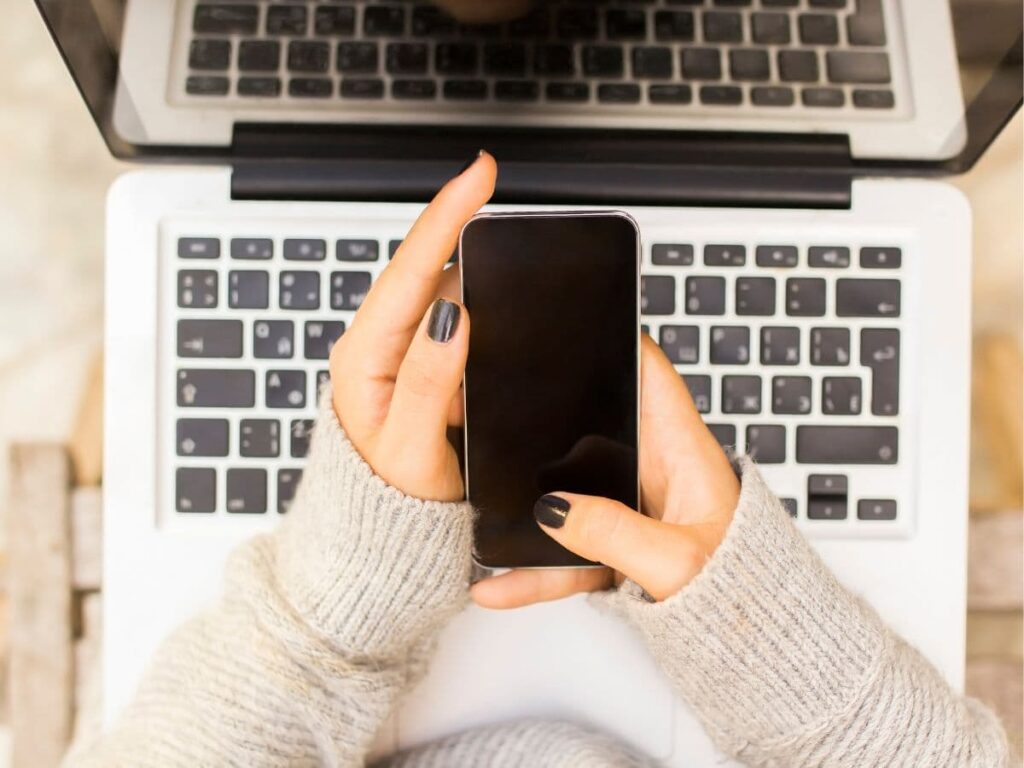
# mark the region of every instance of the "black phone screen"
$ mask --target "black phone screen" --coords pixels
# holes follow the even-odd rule
[[[475,542],[477,562],[487,567],[546,567],[591,564],[565,549],[541,531],[533,518],[533,503],[546,492],[565,491],[610,497],[637,509],[638,331],[638,282],[639,234],[631,217],[616,213],[485,214],[471,220],[462,231],[460,245],[463,297],[472,324],[465,382],[466,416],[466,475],[468,498],[478,511]]]

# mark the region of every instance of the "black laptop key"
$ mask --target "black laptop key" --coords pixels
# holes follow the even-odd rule
[[[679,85],[653,84],[648,87],[648,99],[653,104],[683,105],[691,103],[693,99],[692,88],[688,85]]]
[[[755,260],[758,267],[784,267],[788,268],[797,266],[798,260],[798,249],[794,246],[762,245],[756,247],[755,256]]]
[[[641,90],[639,85],[628,83],[603,83],[598,86],[598,100],[604,103],[634,104],[639,102],[641,97]]]
[[[681,63],[683,76],[688,79],[703,80],[718,80],[722,78],[721,58],[719,50],[715,48],[685,48],[682,53]]]
[[[294,353],[294,323],[289,320],[258,320],[253,323],[253,355],[258,359],[287,359],[292,357]]]
[[[303,408],[306,404],[306,372],[301,370],[267,370],[265,377],[265,398],[266,406],[270,408]]]
[[[710,330],[710,360],[713,365],[747,365],[750,361],[750,328],[743,326],[712,326]]]
[[[781,415],[805,415],[811,413],[812,399],[812,381],[809,377],[801,376],[775,376],[772,382],[772,412]]]
[[[338,45],[336,56],[336,67],[342,74],[375,74],[379,67],[379,49],[376,42],[343,42]]]
[[[556,21],[556,32],[558,37],[568,40],[591,40],[597,37],[598,31],[598,17],[596,12],[593,8],[583,7],[571,7],[558,10]]]
[[[180,308],[213,308],[217,306],[218,300],[218,272],[211,270],[179,270],[177,277],[177,303]]]
[[[824,377],[822,381],[822,391],[821,408],[823,413],[827,415],[857,415],[861,412],[862,404],[862,383],[859,377]]]
[[[847,16],[847,37],[850,44],[856,46],[881,46],[886,44],[886,34],[881,0],[857,0],[856,12]]]
[[[355,30],[355,8],[342,5],[333,5],[329,6],[320,6],[315,9],[313,26],[315,34],[319,36],[351,36]]]
[[[426,73],[428,62],[428,46],[423,43],[391,43],[386,46],[385,60],[388,73],[396,75],[418,75]]]
[[[783,50],[778,52],[777,57],[778,70],[780,79],[785,82],[816,82],[819,77],[819,67],[817,53],[813,51],[791,50]]]
[[[236,89],[239,96],[248,97],[278,97],[281,93],[282,87],[281,80],[276,77],[259,77],[243,76],[238,79]]]
[[[653,275],[646,275],[641,277],[641,313],[647,315],[670,315],[675,313],[676,299],[676,287],[675,278],[671,276]]]
[[[307,10],[304,5],[292,4],[272,4],[267,9],[265,27],[268,35],[296,35],[301,36],[306,34],[308,21]]]
[[[651,250],[651,260],[653,265],[660,266],[691,266],[694,261],[694,247],[690,244],[676,244],[654,243]]]
[[[330,372],[327,370],[321,370],[316,372],[316,385],[315,394],[319,395],[319,394],[330,381]]]
[[[711,377],[707,375],[684,375],[683,379],[688,389],[697,411],[702,414],[709,413],[711,409]]]
[[[761,391],[762,383],[760,376],[742,375],[730,375],[722,377],[721,409],[723,413],[732,414],[759,414],[762,409]]]
[[[519,43],[488,43],[483,50],[483,69],[486,74],[508,77],[521,77],[526,74],[527,60],[526,49],[524,45]]]
[[[583,70],[586,75],[596,77],[621,77],[624,73],[623,52],[620,47],[607,45],[588,45],[583,48],[582,54]]]
[[[826,283],[824,279],[818,278],[789,278],[786,282],[786,313],[791,316],[821,316],[825,315],[826,295]]]
[[[413,7],[411,18],[411,31],[414,36],[434,38],[453,34],[456,30],[456,24],[455,19],[439,8],[427,5]]]
[[[278,41],[268,40],[245,40],[240,43],[238,51],[238,68],[244,72],[276,72],[279,66],[281,45]]]
[[[388,243],[388,257],[389,261],[394,258],[397,252],[401,246],[403,241],[400,239],[391,239]]]
[[[230,407],[251,408],[255,403],[255,376],[252,370],[228,370],[203,368],[201,369],[178,369],[176,377],[176,402],[179,407]]]
[[[369,239],[338,239],[336,243],[336,259],[340,261],[370,262],[377,261],[379,257],[378,241]]]
[[[754,106],[771,107],[787,107],[792,106],[795,102],[795,95],[792,89],[787,87],[758,86],[751,89],[751,102]]]
[[[831,14],[807,13],[799,15],[798,22],[800,41],[806,45],[836,45],[839,41],[839,33],[837,20],[835,16]]]
[[[231,258],[245,260],[266,260],[272,258],[273,252],[273,241],[268,238],[232,238],[230,245]]]
[[[809,6],[813,8],[840,9],[844,9],[847,4],[847,0],[808,0]]]
[[[659,344],[671,362],[675,364],[695,364],[699,361],[700,339],[700,331],[697,326],[663,325],[659,332]]]
[[[891,521],[897,519],[897,502],[892,499],[863,499],[858,501],[857,510],[857,516],[859,520],[874,521]]]
[[[655,36],[657,40],[668,41],[689,42],[694,39],[695,26],[693,13],[689,11],[664,10],[655,12],[654,22]]]
[[[737,441],[737,434],[735,425],[727,424],[707,423],[706,426],[713,436],[723,449],[730,449],[735,448]]]
[[[800,344],[801,332],[799,328],[793,327],[767,326],[761,328],[760,335],[760,360],[763,365],[797,365],[800,361]]]
[[[744,246],[740,245],[709,244],[704,247],[703,256],[705,266],[714,267],[735,267],[744,266],[746,262],[746,250]]]
[[[643,9],[627,8],[615,8],[605,12],[605,23],[606,37],[610,40],[645,40],[647,33],[647,14]]]
[[[841,317],[899,317],[901,310],[901,288],[899,280],[887,279],[848,279],[839,279],[836,284],[836,314]]]
[[[804,88],[801,93],[801,99],[804,106],[816,108],[838,108],[843,106],[845,102],[845,97],[843,91],[838,88],[813,87],[815,88]]]
[[[435,68],[438,73],[448,75],[470,75],[476,72],[478,64],[478,46],[468,43],[438,43],[435,49]]]
[[[848,513],[847,509],[848,503],[846,496],[814,496],[808,498],[807,515],[808,520],[842,520],[847,518]]]
[[[735,298],[736,314],[743,316],[770,316],[775,314],[776,302],[776,283],[773,277],[738,277],[735,284]]]
[[[746,441],[745,452],[761,464],[777,464],[784,463],[786,459],[786,428],[781,425],[751,425],[746,428]]]
[[[807,464],[895,464],[898,459],[899,437],[897,428],[885,426],[817,426],[805,425],[797,427],[797,462]]]
[[[546,85],[545,94],[547,99],[552,101],[571,102],[585,102],[589,100],[590,96],[590,87],[587,83],[575,82],[551,82]]]
[[[902,261],[902,252],[900,248],[896,247],[865,247],[860,249],[859,260],[861,268],[868,269],[897,269],[901,267]]]
[[[462,101],[478,101],[486,99],[488,90],[486,81],[474,79],[453,79],[444,81],[443,92],[444,98],[451,100]]]
[[[768,12],[756,12],[751,15],[751,36],[754,42],[760,44],[784,45],[789,44],[791,38],[789,17],[786,13]]]
[[[826,55],[826,66],[829,80],[839,84],[852,83],[884,84],[891,82],[891,76],[888,55],[880,52],[846,51],[829,51]]]
[[[185,87],[187,94],[198,96],[223,96],[228,94],[230,90],[230,81],[227,77],[207,75],[191,75],[187,77]]]
[[[318,272],[308,271],[281,271],[279,278],[279,306],[283,309],[306,310],[318,309],[320,305],[320,276]]]
[[[241,419],[239,426],[239,455],[246,458],[272,458],[280,455],[281,445],[281,425],[277,419]]]
[[[364,9],[363,24],[364,33],[369,36],[377,36],[398,37],[402,36],[405,26],[405,8],[395,5],[369,5]]]
[[[231,57],[231,44],[229,40],[211,39],[198,39],[191,42],[189,52],[189,68],[197,70],[225,70],[229,68]]]
[[[269,305],[269,274],[263,271],[231,270],[228,277],[228,291],[229,307],[236,309],[266,309]]]
[[[812,328],[810,334],[810,360],[813,365],[820,366],[845,366],[850,364],[850,330],[846,328]]]
[[[277,476],[277,509],[279,514],[286,514],[293,501],[298,487],[302,477],[302,470],[298,469],[283,469],[278,471]]]
[[[314,425],[314,419],[295,419],[290,422],[289,445],[289,453],[292,458],[305,458],[308,453]]]
[[[177,244],[177,254],[179,258],[188,259],[214,259],[219,257],[220,253],[220,242],[218,238],[202,237],[183,237],[178,239]]]
[[[437,97],[437,83],[431,79],[393,79],[391,86],[392,96],[397,99],[408,100],[429,100]]]
[[[703,39],[709,43],[739,43],[743,41],[743,28],[742,17],[739,13],[718,11],[705,11],[703,15]]]
[[[891,109],[895,107],[895,101],[893,92],[889,90],[867,89],[855,89],[852,94],[852,102],[855,107],[863,109]]]
[[[343,80],[340,87],[340,94],[342,98],[351,99],[379,99],[383,98],[385,90],[384,80],[376,78],[354,78],[348,77]]]
[[[178,456],[219,457],[227,456],[229,449],[229,422],[225,419],[180,418],[176,423],[176,452]]]
[[[213,513],[216,508],[216,471],[211,468],[183,467],[177,469],[175,473],[175,507],[178,512],[187,513]]]
[[[792,518],[797,518],[798,504],[797,499],[790,497],[780,497],[779,499],[784,509],[789,515]]]
[[[747,81],[763,81],[769,79],[770,69],[768,55],[766,51],[758,49],[734,49],[729,52],[730,73],[732,80]]]
[[[673,59],[671,48],[660,46],[634,46],[632,50],[632,68],[634,78],[664,79],[672,77]]]
[[[808,253],[808,265],[813,268],[845,268],[850,266],[850,250],[848,247],[830,246],[814,246],[809,248]]]
[[[263,469],[241,469],[236,468],[226,470],[226,508],[229,513],[248,514],[261,514],[267,512],[267,472]]]
[[[784,8],[796,8],[799,4],[800,0],[762,0],[761,5],[766,8],[773,8],[777,7]]]
[[[304,358],[309,359],[316,359],[325,360],[329,358],[330,352],[336,341],[343,335],[346,327],[344,321],[306,321],[304,328]]]
[[[696,315],[723,315],[725,311],[725,281],[723,277],[701,276],[686,277],[685,288],[685,308],[687,314]]]
[[[497,101],[514,102],[531,102],[539,99],[539,85],[536,81],[528,80],[498,80],[494,86],[494,96]]]
[[[721,86],[705,85],[700,88],[700,98],[702,103],[710,105],[733,106],[741,104],[743,92],[741,88],[733,86]]]
[[[193,31],[202,34],[256,34],[259,16],[259,8],[254,4],[224,3],[222,4],[200,4],[196,6],[193,16]]]
[[[573,50],[571,46],[559,44],[547,44],[534,47],[533,64],[535,74],[542,76],[549,76],[566,77],[575,74],[575,59]]]
[[[323,261],[326,257],[326,242],[321,239],[290,239],[284,239],[283,248],[283,255],[285,260],[304,261]]]
[[[807,487],[807,492],[809,496],[846,496],[849,492],[849,481],[847,476],[843,474],[812,474],[808,476]]]
[[[862,329],[860,337],[860,364],[872,369],[871,400],[871,410],[874,415],[883,416],[892,416],[899,413],[899,394],[900,332],[895,329]]]
[[[242,356],[242,324],[241,320],[183,319],[177,321],[177,356],[184,358],[238,358]]]
[[[320,73],[325,72],[329,69],[330,51],[328,44],[323,42],[303,41],[296,40],[289,43],[287,53],[287,67],[290,71],[306,73]]]

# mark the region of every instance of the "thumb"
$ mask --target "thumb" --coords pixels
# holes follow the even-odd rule
[[[559,492],[542,496],[534,505],[534,515],[542,530],[566,548],[582,557],[599,562],[620,572],[640,585],[648,594],[660,601],[676,593],[692,579],[704,564],[707,555],[699,540],[686,526],[668,524],[643,515],[616,501],[600,497]]]

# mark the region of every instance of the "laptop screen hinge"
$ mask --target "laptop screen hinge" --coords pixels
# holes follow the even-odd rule
[[[750,207],[843,208],[850,207],[852,168],[847,137],[550,129],[503,131],[476,128],[319,126],[237,125],[233,143],[232,199],[242,200],[329,200],[424,202],[482,146],[492,152],[500,162],[499,182],[492,202],[528,204],[667,205]]]

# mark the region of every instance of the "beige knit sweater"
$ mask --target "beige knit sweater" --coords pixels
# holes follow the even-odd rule
[[[308,467],[289,515],[275,533],[250,540],[233,552],[220,605],[180,628],[160,649],[132,704],[108,734],[68,755],[69,766],[247,766],[361,766],[377,731],[402,694],[424,674],[440,628],[467,603],[473,514],[468,504],[427,502],[407,497],[378,478],[348,442],[325,397],[316,428]],[[1005,766],[1012,761],[1003,731],[993,715],[976,702],[957,696],[916,651],[890,632],[870,608],[841,587],[801,537],[750,461],[741,460],[742,492],[733,523],[715,555],[691,584],[662,603],[648,602],[634,583],[593,599],[638,628],[678,692],[689,703],[722,750],[749,765],[784,768],[807,766]],[[648,765],[652,762],[605,736],[566,722],[527,721],[466,732],[384,762],[402,768],[482,766],[536,768]]]

